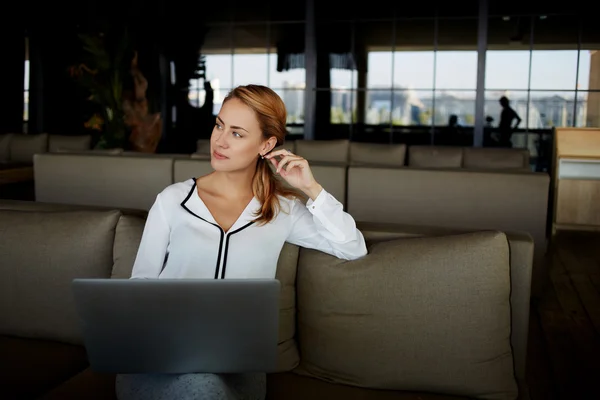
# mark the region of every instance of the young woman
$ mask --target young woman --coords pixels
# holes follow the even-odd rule
[[[356,259],[367,254],[365,241],[353,218],[343,210],[343,206],[316,181],[306,160],[286,150],[272,150],[283,144],[286,133],[286,111],[284,103],[275,92],[265,86],[249,85],[235,88],[227,96],[217,117],[211,138],[211,163],[214,173],[170,185],[159,194],[149,213],[133,269],[132,278],[150,279],[161,278],[204,278],[208,279],[247,278],[274,278],[280,252],[285,242],[321,251],[343,259]],[[263,400],[266,393],[266,374],[208,374],[154,375],[132,374],[117,376],[117,396],[120,400],[139,399],[242,399]],[[285,188],[275,175],[281,176],[294,190]],[[306,205],[301,201],[302,193],[308,198]]]

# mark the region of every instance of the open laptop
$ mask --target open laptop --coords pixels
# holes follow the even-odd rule
[[[80,318],[84,340],[91,368],[97,372],[116,373],[219,373],[274,372],[276,367],[279,320],[279,304],[280,282],[273,279],[227,279],[223,280],[199,279],[74,279],[72,285],[76,308]]]

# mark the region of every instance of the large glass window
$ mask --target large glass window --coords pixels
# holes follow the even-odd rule
[[[230,90],[239,85],[254,84],[264,85],[273,89],[282,99],[286,105],[288,116],[288,123],[293,124],[304,123],[304,106],[305,70],[303,65],[297,65],[291,69],[278,71],[279,44],[281,39],[287,35],[293,34],[295,38],[302,37],[302,42],[296,45],[303,47],[303,37],[297,34],[303,32],[304,23],[282,24],[265,22],[250,24],[221,24],[209,27],[204,44],[200,52],[199,64],[204,71],[204,77],[190,80],[189,99],[191,105],[201,107],[205,104],[206,94],[204,85],[207,80],[213,89],[213,114],[218,113],[224,98]],[[286,56],[282,51],[281,57]]]
[[[29,67],[30,65],[29,60],[25,60],[24,67],[24,97],[23,102],[24,100],[23,113],[23,121],[27,123],[29,115],[28,113],[29,99],[29,84],[30,80],[29,77],[30,73],[30,69]]]
[[[470,130],[475,123],[475,106],[478,58],[477,51],[478,20],[475,12],[468,15],[442,12],[437,20],[425,13],[416,18],[407,18],[412,14],[396,9],[397,18],[369,10],[370,16],[321,12],[317,13],[316,41],[319,65],[328,64],[326,71],[317,70],[317,104],[330,100],[330,123],[337,124],[356,126],[363,124],[388,127],[373,129],[369,132],[392,132],[400,126],[424,126],[423,133],[436,132],[451,123],[456,123]],[[559,15],[507,15],[493,14],[488,21],[488,48],[486,56],[484,110],[485,124],[493,131],[500,122],[500,97],[507,97],[522,121],[519,128],[525,136],[528,131],[559,126],[600,126],[600,35],[594,18]],[[304,41],[304,23],[300,21],[261,22],[258,16],[253,23],[228,22],[211,25],[201,50],[207,78],[215,90],[214,103],[217,111],[227,91],[239,84],[256,83],[270,86],[283,98],[288,110],[288,124],[304,124],[304,102],[306,86],[306,74],[303,63]],[[190,81],[190,103],[201,108],[205,98],[203,79]],[[270,10],[283,21],[286,8]],[[287,70],[277,71],[284,59]]]

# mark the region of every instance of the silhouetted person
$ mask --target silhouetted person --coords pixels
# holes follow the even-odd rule
[[[458,123],[458,116],[453,114],[449,118],[447,127],[444,128],[439,136],[436,140],[436,143],[440,145],[458,145],[459,143],[462,131],[460,126]]]
[[[510,107],[508,98],[504,96],[499,99],[500,104],[503,108],[501,112],[499,126],[500,141],[500,145],[504,147],[512,147],[511,137],[514,130],[518,127],[522,120],[514,110]],[[517,121],[513,128],[512,124],[514,119],[518,120]]]

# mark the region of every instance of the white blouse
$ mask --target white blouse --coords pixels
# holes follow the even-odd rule
[[[262,204],[254,197],[227,233],[219,226],[198,194],[195,178],[167,186],[157,197],[149,212],[132,272],[131,278],[200,278],[215,279],[238,278],[274,278],[280,252],[285,242],[321,251],[346,260],[358,259],[368,253],[363,235],[356,227],[354,219],[344,211],[341,203],[323,189],[314,201],[309,200],[305,206],[300,200],[280,197],[281,210],[272,221],[260,226],[252,221]]]

